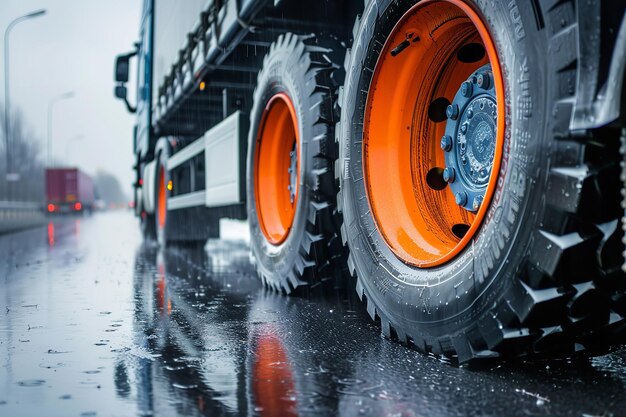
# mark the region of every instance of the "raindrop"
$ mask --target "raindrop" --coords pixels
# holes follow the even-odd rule
[[[30,379],[26,380],[18,381],[18,385],[24,387],[36,387],[41,386],[45,384],[45,380],[37,379]]]

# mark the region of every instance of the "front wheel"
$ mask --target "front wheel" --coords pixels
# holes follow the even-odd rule
[[[569,120],[578,66],[576,37],[576,20],[556,19],[565,10],[575,10],[573,2],[565,1],[557,7],[537,11],[518,0],[477,4],[464,0],[433,0],[417,2],[370,2],[359,22],[348,63],[341,115],[338,204],[343,214],[342,234],[350,250],[348,266],[357,279],[357,290],[372,318],[380,318],[384,334],[413,344],[419,349],[466,362],[476,358],[533,355],[569,355],[584,351],[597,352],[615,343],[625,326],[623,302],[626,278],[621,269],[622,259],[618,135],[609,129],[574,138],[561,122]],[[536,26],[536,13],[541,13],[546,28]]]

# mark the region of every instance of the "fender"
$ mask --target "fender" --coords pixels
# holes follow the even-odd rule
[[[571,131],[592,129],[608,125],[616,121],[620,116],[624,117],[624,86],[626,74],[626,6],[607,2],[596,3],[577,1],[578,27],[578,40],[580,55],[583,61],[579,63],[578,84],[578,93],[575,100],[570,126]],[[622,16],[620,27],[615,27],[617,35],[613,44],[601,38],[601,24],[611,24],[595,18],[601,13],[600,7],[613,7],[618,16]],[[603,74],[600,73],[600,54],[612,52],[605,83],[601,85]]]

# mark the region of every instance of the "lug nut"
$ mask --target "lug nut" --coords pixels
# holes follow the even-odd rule
[[[462,83],[461,88],[461,92],[464,97],[468,98],[472,96],[473,91],[473,87],[471,82],[466,81]]]
[[[452,104],[447,107],[446,112],[447,118],[454,120],[456,120],[459,114],[459,109],[458,105],[454,104]]]
[[[482,203],[483,199],[483,196],[475,196],[473,200],[473,205],[472,203],[473,210],[477,211],[480,207]]]
[[[468,109],[466,113],[466,116],[468,120],[472,118],[473,116],[473,111],[472,109]]]
[[[490,88],[490,78],[489,74],[485,73],[482,73],[478,75],[477,80],[477,84],[480,88],[485,89],[485,90]]]
[[[440,145],[441,149],[445,151],[445,152],[449,152],[452,148],[452,138],[448,135],[444,135],[441,140]]]
[[[446,167],[443,172],[443,178],[445,182],[451,183],[455,181],[455,172],[454,168],[450,167]]]
[[[467,198],[467,193],[463,191],[462,191],[455,193],[455,201],[457,205],[464,206],[467,202],[468,196]]]

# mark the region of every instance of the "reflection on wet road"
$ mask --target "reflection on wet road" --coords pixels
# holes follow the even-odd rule
[[[262,289],[256,279],[245,241],[236,239],[210,241],[205,250],[170,248],[164,251],[142,245],[135,221],[129,213],[106,213],[87,218],[64,218],[42,228],[0,237],[0,416],[219,415],[299,416],[310,415],[460,416],[535,415],[626,415],[626,349],[580,364],[554,363],[534,365],[509,365],[488,370],[458,369],[382,338],[351,290],[336,290],[306,298],[277,296]]]

